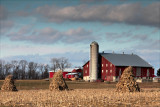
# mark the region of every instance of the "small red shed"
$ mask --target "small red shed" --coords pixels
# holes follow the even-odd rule
[[[49,78],[53,78],[53,75],[57,72],[49,71],[49,72]],[[66,74],[71,73],[69,72],[62,72],[63,74],[63,78],[65,78]]]
[[[78,73],[68,73],[67,75],[66,73],[66,78],[70,78],[68,79],[73,78],[79,78],[79,77]]]
[[[69,78],[76,77],[77,74],[78,76],[78,77],[82,75],[82,69],[78,68],[66,68],[63,72],[63,78]],[[49,78],[53,78],[53,76],[55,73],[54,71],[49,71]],[[57,72],[58,71],[57,69],[56,73]],[[65,75],[68,74],[70,75]]]

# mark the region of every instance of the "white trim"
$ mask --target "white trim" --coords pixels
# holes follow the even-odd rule
[[[74,75],[79,73],[67,73],[69,74],[65,74],[68,75]]]

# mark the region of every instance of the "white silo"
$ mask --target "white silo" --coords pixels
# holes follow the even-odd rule
[[[98,43],[94,41],[94,43],[93,41],[90,45],[90,66],[89,70],[90,80],[92,82],[96,81],[98,77],[98,59],[99,47]]]

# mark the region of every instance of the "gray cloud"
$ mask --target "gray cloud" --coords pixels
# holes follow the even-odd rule
[[[140,38],[138,38],[134,37],[137,36],[132,34],[134,33],[131,33],[135,30],[128,30],[127,32],[117,33],[111,32],[107,32],[106,35],[106,39],[107,41],[111,41],[117,43],[122,43],[133,42],[133,37],[134,38],[136,38],[134,40],[140,40]]]
[[[5,20],[1,20],[0,23],[0,34],[2,35],[7,33],[13,28],[14,24],[14,22],[13,21]]]
[[[151,52],[155,52],[155,51],[160,53],[160,40],[156,40],[150,39],[150,41],[144,44],[142,41],[140,44],[136,44],[134,48],[138,50],[144,51],[142,50],[147,50]]]
[[[16,15],[24,17],[32,15],[31,13],[24,11],[19,11],[15,13],[17,14]]]
[[[111,40],[115,41],[119,39],[122,39],[131,37],[132,35],[131,31],[129,31],[127,32],[118,33],[108,32],[106,34],[106,38],[107,40]]]
[[[107,32],[106,35],[106,39],[109,43],[110,41],[117,44],[129,45],[127,44],[129,43],[133,45],[131,45],[132,47],[130,48],[138,50],[144,50],[146,49],[147,51],[151,51],[155,52],[159,51],[160,53],[159,48],[160,50],[160,42],[159,38],[158,40],[151,37],[151,36],[155,36],[153,35],[153,31],[154,33],[157,32],[157,29],[153,30],[151,33],[143,34],[136,34],[132,33],[134,32],[134,28],[133,30],[130,30],[126,32],[119,33]]]
[[[22,27],[18,32],[13,32],[8,35],[7,35],[11,40],[16,41],[28,41],[36,43],[53,44],[59,42],[67,43],[71,43],[84,42],[89,41],[93,39],[95,39],[95,37],[94,36],[90,36],[92,35],[92,31],[86,30],[82,28],[72,29],[67,30],[69,31],[61,32],[49,27],[43,29],[30,31],[30,29],[33,29],[29,27],[32,27],[30,26],[26,26]],[[29,31],[32,33],[28,34],[28,32]]]
[[[39,7],[36,9],[36,13],[43,15],[48,21],[53,22],[73,21],[79,21],[83,22],[88,21],[110,22],[116,22],[140,25],[159,26],[160,22],[159,15],[160,17],[160,4],[159,2],[153,3],[147,6],[142,6],[142,5],[138,3],[130,4],[112,5],[98,5],[92,6],[84,5],[74,6],[62,7],[50,6],[46,5],[41,7]]]
[[[8,12],[6,8],[0,5],[0,20],[3,20],[7,18],[8,14]]]
[[[7,33],[11,30],[11,27],[12,29],[15,23],[11,20],[7,20],[8,18],[9,12],[8,11],[4,6],[0,5],[0,34],[3,35]]]

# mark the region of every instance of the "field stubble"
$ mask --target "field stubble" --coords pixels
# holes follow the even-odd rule
[[[130,106],[153,106],[157,107],[160,106],[160,92],[159,83],[155,84],[151,83],[140,84],[141,90],[141,92],[127,93],[120,93],[115,91],[115,83],[108,84],[104,83],[95,83],[67,82],[70,89],[74,89],[73,90],[67,91],[50,91],[45,83],[40,83],[37,80],[36,83],[37,85],[32,84],[29,88],[32,88],[29,90],[25,90],[25,86],[22,82],[25,82],[23,81],[18,81],[16,82],[21,83],[21,87],[18,87],[22,89],[17,92],[6,92],[0,91],[0,106],[14,106],[35,107],[45,107],[43,106],[50,107],[58,107],[62,106],[71,107],[86,107],[90,106],[103,107],[110,107],[115,106],[119,107]],[[32,89],[33,85],[35,87],[40,87],[38,88]],[[40,88],[44,86],[47,88]],[[35,81],[29,81],[34,83]],[[50,82],[46,82],[47,84]]]
[[[76,90],[66,91],[52,91],[52,92],[48,90],[23,90],[16,92],[0,92],[0,105],[3,106],[3,105],[8,106],[10,105],[15,106],[36,107],[45,107],[43,106],[50,107],[64,106],[71,107],[75,107],[80,106],[78,107],[96,106],[100,107],[104,106],[125,106],[123,105],[130,106],[160,106],[160,90],[153,90],[152,88],[152,91],[147,90],[143,90],[143,92],[125,93],[121,93],[115,92],[115,89],[74,89]]]

